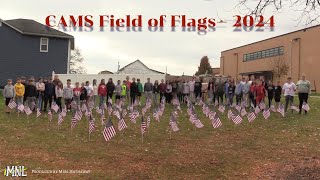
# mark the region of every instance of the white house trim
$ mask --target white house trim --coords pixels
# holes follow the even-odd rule
[[[67,74],[71,73],[70,72],[70,65],[71,51],[71,41],[69,38],[68,43],[68,53],[67,68]]]

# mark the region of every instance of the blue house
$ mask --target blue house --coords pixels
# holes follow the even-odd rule
[[[13,79],[14,83],[17,77],[23,76],[27,78],[31,76],[36,78],[41,77],[50,77],[53,70],[55,73],[64,74],[69,73],[70,52],[74,49],[74,37],[68,34],[64,33],[32,20],[24,19],[2,20],[0,18],[0,87],[5,86],[7,79]]]

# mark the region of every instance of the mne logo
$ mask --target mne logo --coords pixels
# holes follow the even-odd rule
[[[4,176],[10,177],[8,176],[15,177],[26,177],[27,175],[26,170],[28,169],[23,166],[7,166],[5,170],[4,171]]]

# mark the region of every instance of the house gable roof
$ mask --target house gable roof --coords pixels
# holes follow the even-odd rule
[[[137,61],[134,61],[128,64],[120,69],[119,72],[122,71],[129,66],[135,63],[139,63],[146,67],[148,69],[154,72],[162,74],[166,74],[165,73],[148,68],[144,63],[143,63],[139,60],[135,60]]]
[[[5,21],[0,19],[1,23],[2,22],[8,26],[24,35],[37,36],[52,37],[70,39],[71,41],[71,49],[74,49],[74,37],[70,35],[52,28],[51,28],[36,21],[28,19],[19,19],[5,20]]]

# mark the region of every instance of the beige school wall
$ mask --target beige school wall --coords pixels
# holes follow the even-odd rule
[[[288,62],[289,68],[288,75],[280,79],[284,83],[286,77],[291,76],[296,83],[301,78],[301,74],[304,73],[307,75],[307,79],[312,83],[312,90],[316,90],[320,93],[320,25],[316,26],[293,32],[282,35],[257,42],[239,47],[224,51],[221,53],[220,64],[220,70],[222,75],[229,75],[235,78],[240,78],[242,73],[262,71],[273,71],[273,66],[271,62],[275,59],[284,58]],[[274,48],[284,46],[284,53],[283,55],[244,62],[243,59],[244,54],[246,54],[264,50]]]
[[[146,81],[147,83],[147,78],[150,78],[152,83],[154,83],[155,80],[158,80],[160,84],[161,80],[161,79],[165,79],[165,74],[161,75],[155,75],[149,74],[151,75],[135,74],[57,74],[64,85],[67,81],[67,79],[71,79],[72,84],[74,84],[79,81],[80,85],[82,82],[89,81],[91,85],[93,81],[93,79],[96,79],[98,84],[100,83],[101,79],[105,79],[105,80],[107,84],[108,79],[111,78],[112,78],[115,85],[118,80],[121,80],[121,85],[123,80],[126,80],[127,75],[128,76],[130,77],[130,81],[132,81],[132,78],[140,79],[140,81],[143,85]],[[53,71],[52,77],[54,77],[55,73]]]

